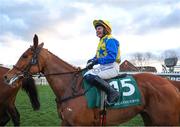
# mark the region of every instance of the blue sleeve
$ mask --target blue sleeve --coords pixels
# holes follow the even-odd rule
[[[95,56],[92,58],[88,60],[95,60],[96,58],[96,56]]]
[[[109,39],[105,42],[106,44],[107,55],[105,57],[99,58],[98,59],[98,64],[106,64],[115,62],[116,58],[118,53],[119,43],[116,39]]]

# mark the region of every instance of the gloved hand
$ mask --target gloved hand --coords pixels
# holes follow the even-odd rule
[[[88,64],[93,61],[93,59],[89,59],[87,62],[87,64]]]
[[[94,68],[92,67],[97,64],[98,60],[99,59],[92,59],[88,60],[86,67],[86,68],[90,69]]]

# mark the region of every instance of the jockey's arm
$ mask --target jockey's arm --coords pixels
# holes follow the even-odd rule
[[[98,59],[98,64],[107,64],[115,62],[116,58],[118,53],[119,43],[117,40],[113,39],[109,39],[106,43],[106,45],[107,55],[105,57],[99,58]]]

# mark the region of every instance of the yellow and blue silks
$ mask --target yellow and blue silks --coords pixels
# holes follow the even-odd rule
[[[111,36],[113,35],[106,35],[102,38],[101,38],[97,49],[95,58],[99,59],[98,60],[98,64],[105,64],[112,63],[116,61],[116,62],[120,63],[120,51],[118,39],[117,41],[116,39]]]

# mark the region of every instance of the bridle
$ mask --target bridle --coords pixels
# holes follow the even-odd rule
[[[38,58],[40,52],[42,48],[42,47],[35,48],[31,47],[32,52],[33,50],[33,55],[31,59],[28,64],[23,70],[18,67],[14,65],[13,67],[17,70],[21,72],[19,75],[20,76],[24,76],[22,77],[27,78],[33,75],[33,74],[30,73],[30,71],[31,67],[37,64],[38,66],[38,71],[39,69],[38,73],[40,74],[40,68]]]

